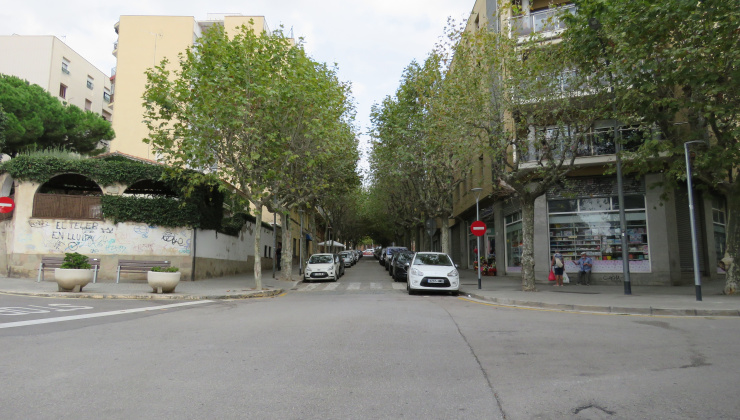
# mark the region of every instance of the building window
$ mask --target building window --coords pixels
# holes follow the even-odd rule
[[[584,251],[594,262],[594,272],[623,272],[622,259],[621,232],[619,218],[619,206],[618,197],[606,197],[552,200],[548,202],[550,237],[550,254],[561,253],[566,261],[566,269],[576,269],[572,261],[579,258]],[[624,196],[628,255],[631,270],[649,272],[649,249],[644,195]]]
[[[62,67],[61,69],[64,74],[70,74],[69,68],[70,62],[68,59],[64,58],[63,59],[62,63]]]
[[[66,85],[62,84],[60,84],[59,95],[60,98],[66,99],[67,87]]]
[[[87,79],[87,88],[92,90],[94,87],[94,79],[90,76],[88,74]]]
[[[718,261],[723,260],[726,248],[726,207],[724,198],[718,197],[712,197],[712,212],[715,246],[716,256]]]
[[[521,267],[521,260],[523,240],[522,219],[522,211],[518,211],[505,216],[506,254],[506,259],[507,267]]]
[[[111,102],[111,95],[107,88],[105,88],[105,90],[103,94],[103,98],[104,102],[109,103]]]
[[[111,121],[112,119],[112,115],[108,112],[104,110],[102,112],[102,117],[107,121]]]
[[[86,99],[85,102],[85,110],[87,111],[91,111],[92,106],[92,102],[90,100]]]

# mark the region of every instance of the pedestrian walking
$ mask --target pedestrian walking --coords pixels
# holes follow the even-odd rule
[[[282,270],[281,269],[281,265],[282,247],[282,243],[278,243],[278,245],[275,251],[276,261],[277,266],[276,266],[278,271]]]
[[[556,284],[553,286],[563,286],[563,282],[564,262],[562,254],[556,252],[551,259],[551,266],[556,279],[555,278]]]
[[[593,264],[592,258],[588,257],[586,252],[582,252],[580,259],[576,261],[576,265],[579,267],[579,271],[578,284],[590,285],[591,276],[591,272]]]

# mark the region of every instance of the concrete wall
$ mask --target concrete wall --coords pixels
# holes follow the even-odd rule
[[[0,222],[0,274],[16,277],[36,277],[42,257],[55,255],[62,256],[68,252],[78,252],[91,258],[100,258],[101,264],[98,279],[102,281],[115,279],[119,259],[167,260],[180,269],[185,280],[193,278],[193,255],[195,255],[195,279],[249,272],[253,269],[255,224],[247,223],[238,238],[212,231],[194,230],[186,227],[172,228],[152,226],[142,223],[114,223],[102,220],[79,220],[36,218],[32,217],[34,195],[41,184],[34,182],[15,182],[14,190],[15,208],[11,219]],[[261,234],[260,255],[269,257],[261,260],[264,269],[272,269],[273,241],[272,230],[263,226]],[[0,176],[0,189],[3,196],[8,195],[13,182],[6,173]],[[145,279],[144,274],[124,274],[121,279]],[[119,185],[106,188],[106,192],[122,192],[125,188]]]
[[[195,279],[201,279],[239,274],[252,272],[254,267],[254,241],[256,230],[256,225],[248,221],[238,237],[223,234],[210,230],[197,230],[195,244]],[[261,226],[260,253],[262,270],[272,269],[274,250],[273,230]],[[265,247],[269,247],[267,257],[265,253]]]

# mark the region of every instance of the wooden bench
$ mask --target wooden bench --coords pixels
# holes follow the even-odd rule
[[[121,273],[145,273],[151,270],[151,268],[156,266],[163,267],[170,267],[171,263],[168,261],[146,260],[119,260],[118,265],[116,283],[119,283]]]
[[[64,257],[50,256],[44,256],[41,260],[38,273],[37,282],[44,281],[44,271],[52,271],[57,268],[61,268],[61,266],[64,261]],[[93,283],[96,283],[97,276],[100,265],[100,260],[96,258],[92,258],[88,260],[88,262],[94,271]]]

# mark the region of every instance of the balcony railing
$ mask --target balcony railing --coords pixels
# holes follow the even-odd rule
[[[566,144],[570,143],[570,139],[566,137],[560,142],[552,141],[558,149],[553,151],[553,158],[560,158],[564,152],[567,158],[573,157],[573,152],[577,158],[579,157],[587,157],[613,155],[617,152],[614,137],[614,130],[612,127],[595,129],[583,135],[576,145],[573,151],[567,149]],[[633,151],[637,150],[644,140],[645,136],[659,138],[658,134],[653,132],[643,132],[636,128],[624,126],[619,128],[620,137],[623,151]],[[527,162],[538,161],[546,152],[532,148],[521,153],[521,162]]]
[[[509,20],[512,34],[515,34],[520,37],[526,36],[535,33],[551,32],[565,29],[565,24],[560,17],[563,12],[574,14],[576,13],[576,8],[574,4],[541,11],[535,12],[521,16],[514,17]]]

